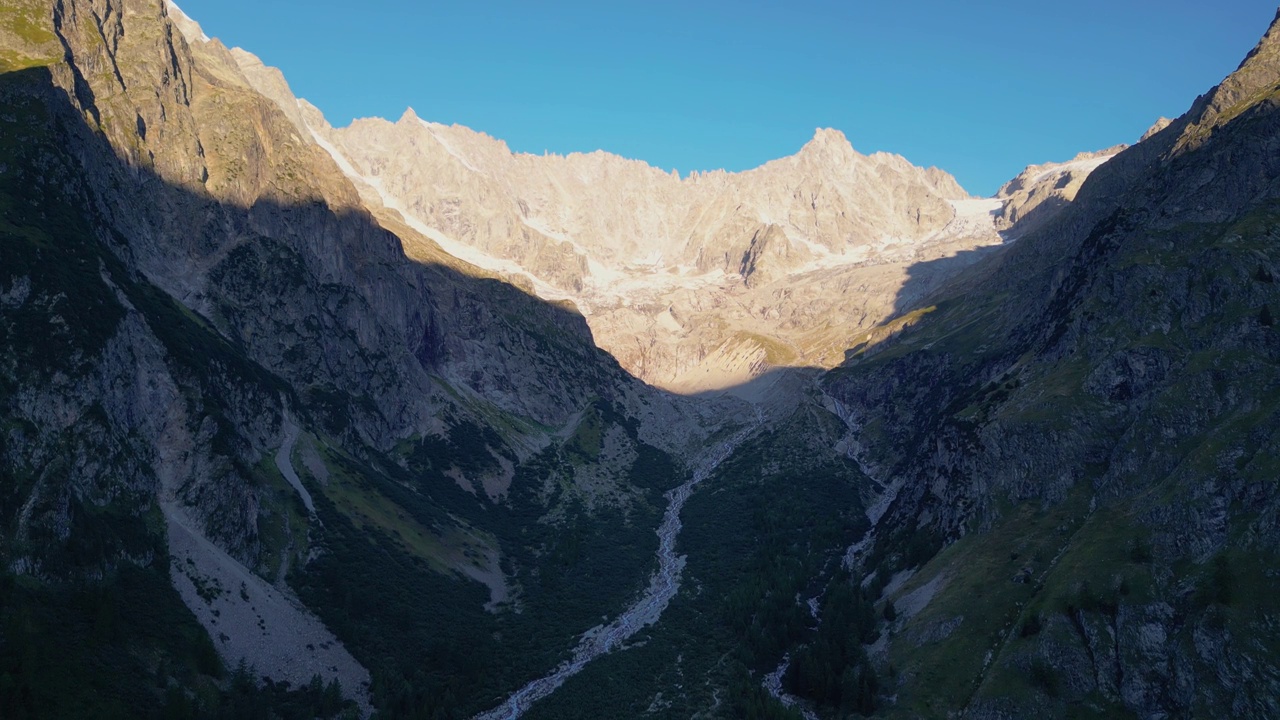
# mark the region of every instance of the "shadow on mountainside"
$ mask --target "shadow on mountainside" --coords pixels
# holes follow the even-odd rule
[[[113,121],[86,85],[68,96],[44,66],[0,74],[0,100],[9,115],[0,133],[0,345],[13,364],[0,364],[0,452],[14,469],[0,482],[3,558],[34,558],[39,567],[11,564],[35,586],[28,594],[0,577],[0,604],[12,618],[45,608],[10,645],[0,643],[0,670],[16,680],[22,706],[89,716],[106,706],[182,714],[188,688],[227,676],[217,658],[218,628],[205,638],[170,583],[171,569],[158,498],[167,492],[202,522],[205,533],[239,562],[295,592],[373,674],[373,703],[393,718],[424,711],[457,718],[492,706],[517,687],[562,662],[582,632],[624,609],[649,582],[666,493],[689,475],[676,458],[639,438],[637,413],[647,412],[682,444],[690,442],[691,403],[752,416],[724,398],[685,398],[643,385],[595,345],[583,316],[496,279],[408,257],[401,240],[361,208],[332,208],[321,198],[266,196],[244,204],[221,202],[200,185],[182,186],[152,170],[145,142],[165,129],[128,120],[136,160],[125,159],[96,123]],[[754,514],[763,486],[736,494],[748,530],[721,530],[744,548],[736,562],[805,515],[839,542],[861,521],[857,472],[838,463],[817,477],[794,471],[796,486],[817,485],[814,495]],[[147,618],[125,613],[113,599],[102,614],[137,646],[115,646],[94,635],[55,672],[23,654],[84,627],[107,594],[146,595],[183,641],[147,632]],[[437,543],[464,535],[457,555],[500,548],[500,573],[520,583],[509,605],[489,613],[483,586],[431,556]],[[316,503],[310,516],[271,464],[288,421],[302,426],[294,466]],[[563,486],[632,454],[605,492],[626,494],[626,505],[591,507]],[[495,494],[457,479],[472,473],[506,477]],[[753,400],[780,397],[775,376],[742,391]],[[89,588],[84,607],[56,602],[65,587]],[[185,475],[164,480],[158,466],[189,457]],[[824,571],[825,547],[807,549],[810,571]],[[138,668],[137,652],[164,658],[159,668]],[[161,704],[153,697],[156,685],[180,688]],[[724,578],[737,582],[756,566],[734,567]],[[200,587],[212,599],[237,588]],[[320,717],[319,699],[296,716]]]
[[[5,568],[0,597],[4,618],[34,618],[0,644],[0,671],[18,685],[11,715],[9,687],[0,688],[0,714],[15,717],[59,708],[84,717],[110,706],[180,713],[185,694],[157,704],[150,688],[170,681],[166,669],[139,669],[132,649],[91,639],[52,671],[32,649],[79,627],[106,591],[129,597],[146,592],[184,642],[146,631],[145,619],[102,611],[136,646],[171,659],[179,688],[225,672],[173,589],[157,497],[174,492],[214,539],[243,564],[294,589],[373,673],[375,703],[394,717],[434,708],[448,718],[483,709],[562,660],[583,631],[624,607],[645,586],[654,562],[664,492],[681,483],[687,472],[671,455],[640,440],[631,407],[663,404],[662,394],[627,376],[612,357],[595,347],[583,317],[502,282],[407,258],[398,238],[361,209],[334,209],[318,199],[261,199],[245,206],[221,203],[200,188],[174,186],[141,164],[124,162],[74,103],[95,102],[87,88],[69,99],[44,67],[0,74],[0,100],[7,115],[0,131],[0,420],[0,527]],[[310,518],[270,463],[290,415],[319,461],[295,463],[316,501]],[[497,548],[500,573],[519,579],[521,592],[503,612],[488,612],[489,593],[456,569]],[[591,471],[623,484],[630,506],[589,508],[556,484]],[[86,609],[57,600],[67,586],[90,588]],[[156,467],[184,458],[190,474],[164,481]],[[494,492],[458,480],[472,474],[505,480]],[[14,567],[38,589],[25,590],[7,581]],[[236,588],[207,588],[211,598]],[[542,522],[554,508],[560,524]],[[321,714],[308,705],[298,717]]]
[[[864,569],[881,576],[910,571],[915,577],[889,601],[912,602],[912,590],[942,586],[889,650],[901,673],[932,680],[897,688],[903,715],[1025,716],[1077,702],[1087,691],[1113,713],[1187,715],[1229,696],[1261,717],[1275,697],[1276,685],[1241,688],[1217,660],[1191,650],[1247,633],[1275,642],[1274,619],[1280,608],[1225,600],[1218,587],[1228,585],[1266,594],[1278,536],[1272,519],[1280,503],[1273,482],[1280,443],[1280,338],[1275,329],[1280,212],[1280,99],[1271,85],[1216,113],[1206,95],[1181,120],[1097,168],[1070,207],[1020,239],[983,257],[940,290],[922,293],[909,282],[896,317],[821,382],[858,424],[865,462],[901,483],[878,524],[874,545],[863,551]],[[1169,660],[1142,656],[1137,624],[1164,632],[1168,648],[1198,685],[1194,693],[1176,695],[1177,680],[1156,670]],[[1235,678],[1273,672],[1275,654],[1259,650]],[[962,615],[943,635],[924,653],[919,637]],[[986,657],[969,671],[955,667],[954,657]],[[1144,677],[1143,694],[1125,691],[1134,677]],[[1104,626],[1111,633],[1102,645],[1093,633]],[[927,550],[902,559],[914,542]],[[1069,661],[1093,653],[1108,660]],[[1169,617],[1149,612],[1156,607],[1173,609]]]
[[[907,269],[907,278],[895,296],[894,313],[884,324],[889,324],[896,320],[931,304],[939,294],[955,293],[953,286],[962,287],[971,282],[970,276],[986,272],[980,268],[985,263],[989,263],[991,258],[1007,251],[1008,245],[996,245],[960,251],[953,255],[915,263]]]

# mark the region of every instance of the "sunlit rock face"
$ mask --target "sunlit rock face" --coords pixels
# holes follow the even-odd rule
[[[1051,162],[1027,167],[1023,172],[1000,188],[996,196],[1004,204],[997,216],[997,227],[1010,233],[1017,226],[1016,235],[1021,236],[1043,225],[1074,200],[1083,183],[1096,169],[1127,148],[1125,144],[1099,151],[1081,153],[1069,161],[1060,163]]]
[[[644,381],[688,393],[737,385],[778,366],[830,366],[841,361],[850,337],[890,316],[978,256],[972,250],[1001,243],[993,215],[1002,203],[970,198],[947,172],[915,167],[899,155],[857,153],[841,132],[823,128],[796,154],[745,172],[694,173],[685,177],[606,153],[537,156],[511,152],[504,142],[463,127],[424,122],[411,109],[397,122],[362,119],[343,129],[331,129],[317,110],[303,102],[307,127],[334,155],[371,205],[391,206],[448,252],[471,263],[516,278],[544,299],[571,300],[587,319],[598,344]]]
[[[738,386],[778,366],[834,367],[863,331],[913,309],[927,294],[992,248],[1041,224],[1068,204],[1084,178],[1119,149],[1084,155],[1067,164],[1031,168],[990,200],[971,198],[947,172],[921,168],[894,154],[859,154],[839,130],[821,129],[796,154],[744,172],[697,172],[684,176],[601,151],[564,156],[515,153],[502,141],[464,127],[427,122],[410,109],[396,122],[368,118],[341,129],[332,128],[317,108],[292,96],[279,73],[238,48],[230,53],[245,78],[331,155],[371,209],[394,214],[448,255],[512,281],[544,299],[570,302],[587,320],[597,344],[615,356],[627,371],[656,386],[687,393]]]

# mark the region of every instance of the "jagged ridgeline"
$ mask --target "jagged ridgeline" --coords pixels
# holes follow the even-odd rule
[[[821,131],[801,154],[741,175],[675,179],[608,156],[535,159],[465,130],[405,119],[335,130],[254,57],[209,38],[175,6],[155,0],[4,0],[0,23],[0,718],[333,718],[468,718],[502,706],[501,717],[1271,717],[1280,713],[1280,580],[1277,576],[1280,377],[1280,31],[1274,27],[1233,76],[1137,143],[1026,170],[991,201],[971,199],[947,175],[888,156],[858,156],[839,133]],[[638,215],[611,209],[604,194],[550,192],[565,172],[625,175]],[[684,266],[729,283],[642,286],[644,304],[595,292]],[[707,242],[662,248],[679,261],[664,270],[627,238],[649,234],[649,222]],[[671,387],[706,389],[689,372],[753,381],[736,394],[673,395],[639,381],[623,368]],[[657,569],[677,585],[668,604],[643,606]],[[663,556],[655,529],[677,527],[676,557]],[[693,487],[676,525],[663,517],[674,498]]]

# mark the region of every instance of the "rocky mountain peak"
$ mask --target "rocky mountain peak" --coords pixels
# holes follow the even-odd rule
[[[1116,155],[1130,147],[1126,144],[1120,144],[1098,151],[1082,151],[1072,158],[1071,162],[1080,162],[1084,161],[1108,158]]]
[[[1141,137],[1139,142],[1145,141],[1162,131],[1174,122],[1170,118],[1160,117]]]
[[[818,147],[836,146],[843,147],[847,146],[851,148],[851,143],[842,131],[832,128],[816,128],[813,137],[807,145]]]
[[[844,160],[856,154],[853,146],[842,131],[831,128],[816,128],[811,140],[804,145],[798,153],[799,157],[819,157]]]
[[[422,122],[412,107],[407,107],[405,111],[397,122],[397,124],[405,124]]]
[[[1242,62],[1238,70],[1244,69],[1255,62],[1265,62],[1270,61],[1274,66],[1280,46],[1280,8],[1278,8],[1277,13],[1267,31],[1255,47]]]
[[[169,19],[189,43],[202,42],[209,42],[210,38],[204,33],[200,25],[186,14],[176,3],[166,0],[165,5]]]
[[[999,213],[998,226],[1003,230],[1012,230],[1015,225],[1019,226],[1018,236],[1041,226],[1074,201],[1078,192],[1094,171],[1125,150],[1129,146],[1121,144],[1103,150],[1080,153],[1067,162],[1052,162],[1028,166],[1024,171],[1000,188],[996,196],[1005,202]]]

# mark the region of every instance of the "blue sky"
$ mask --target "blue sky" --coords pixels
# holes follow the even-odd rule
[[[1276,14],[1276,0],[1074,0],[1067,2],[972,0],[823,1],[691,0],[518,2],[503,0],[407,1],[180,0],[179,5],[213,36],[251,51],[284,71],[296,94],[318,105],[335,126],[366,115],[397,119],[409,105],[424,119],[466,125],[507,141],[513,150],[538,153],[607,150],[670,170],[745,169],[797,151],[819,126],[840,128],[860,152],[887,151],[952,172],[971,193],[988,195],[1025,166],[1134,140],[1160,115],[1175,116],[1238,65]]]

